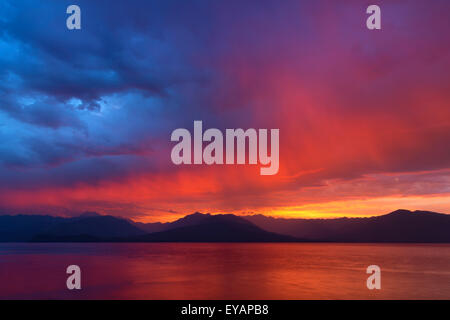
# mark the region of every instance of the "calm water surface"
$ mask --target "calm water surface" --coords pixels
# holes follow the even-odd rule
[[[450,245],[356,244],[188,244],[181,243],[97,244],[10,244],[0,243],[0,299],[18,298],[23,299],[246,299],[450,299]],[[82,272],[82,291],[70,291],[66,289],[66,267],[72,264],[80,265]],[[382,290],[367,290],[365,269],[372,264],[380,265],[382,272]]]

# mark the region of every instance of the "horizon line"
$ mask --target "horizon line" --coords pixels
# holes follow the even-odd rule
[[[217,215],[233,215],[239,217],[245,217],[262,216],[268,218],[290,220],[325,220],[348,219],[352,219],[371,218],[378,217],[390,214],[399,211],[407,211],[411,213],[418,212],[426,212],[446,215],[450,215],[450,213],[437,212],[433,211],[417,209],[413,210],[399,208],[395,210],[389,212],[376,215],[364,216],[348,216],[316,218],[283,217],[274,215],[270,215],[259,213],[250,214],[246,215],[233,213],[214,213],[208,212],[204,213],[199,211],[194,211],[196,212],[186,214],[179,218],[173,220],[167,221],[161,222],[163,221],[145,222],[137,221],[134,219],[118,215],[106,214],[100,213],[96,211],[86,211],[81,213],[77,215],[70,216],[64,215],[50,214],[40,213],[19,213],[15,214],[1,213],[0,216],[46,216],[64,218],[68,219],[73,218],[80,217],[86,214],[96,214],[90,217],[95,217],[95,215],[104,217],[108,216],[130,221],[134,223],[142,223],[144,224],[159,223],[163,224],[168,223],[172,223],[179,220],[189,216],[197,214],[214,216]]]

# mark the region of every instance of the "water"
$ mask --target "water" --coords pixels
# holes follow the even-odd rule
[[[98,244],[9,244],[1,243],[0,248],[0,299],[208,299],[450,299],[450,245],[422,244],[282,244],[277,243],[265,244],[148,243]],[[82,272],[82,291],[70,291],[66,289],[66,267],[72,264],[80,265]],[[382,290],[368,290],[366,286],[366,267],[373,264],[380,265]]]

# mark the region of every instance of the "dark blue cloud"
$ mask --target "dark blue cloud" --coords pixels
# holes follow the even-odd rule
[[[0,164],[8,168],[0,173],[1,182],[13,179],[18,182],[22,173],[10,168],[46,168],[52,181],[52,168],[85,159],[115,157],[114,167],[128,167],[131,160],[124,156],[149,155],[157,146],[161,137],[167,142],[172,126],[168,122],[184,122],[185,105],[190,103],[179,94],[185,86],[202,87],[208,76],[207,71],[192,66],[192,58],[202,47],[202,23],[197,23],[197,15],[207,16],[194,1],[188,5],[183,2],[168,4],[144,1],[126,2],[94,1],[77,1],[82,10],[82,31],[70,31],[65,27],[66,9],[71,1],[43,2],[38,4],[33,1],[3,1],[1,5],[0,22],[0,134],[2,141],[0,148]],[[70,175],[65,167],[65,182],[69,184],[91,178],[93,171],[100,172],[97,161],[87,161],[93,169],[85,168],[76,175]],[[173,10],[174,5],[183,10]]]
[[[45,93],[63,99],[75,97],[82,99],[98,99],[105,94],[134,89],[164,96],[171,85],[188,81],[195,81],[197,71],[187,65],[187,61],[193,55],[194,45],[188,42],[199,42],[197,33],[194,37],[191,31],[183,27],[181,21],[174,25],[170,23],[175,17],[166,16],[167,20],[162,19],[172,11],[163,5],[159,8],[154,8],[155,4],[147,1],[124,2],[80,1],[79,4],[82,9],[82,30],[70,31],[65,26],[67,1],[36,3],[32,1],[9,1],[10,13],[8,19],[0,24],[3,41],[14,47],[17,52],[17,58],[1,62],[3,74],[12,72],[20,78],[27,89]],[[190,22],[192,17],[185,16]]]

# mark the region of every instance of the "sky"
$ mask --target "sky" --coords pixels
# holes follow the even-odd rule
[[[448,0],[375,1],[381,8],[382,30],[368,30],[366,25],[368,1],[300,1],[233,0],[221,1],[64,1],[0,0],[0,214],[46,214],[71,216],[90,211],[121,216],[140,221],[170,221],[196,211],[213,213],[264,214],[272,216],[318,218],[380,215],[400,208],[450,213],[450,31]],[[202,120],[204,128],[280,128],[280,170],[275,176],[260,176],[260,165],[174,165],[171,160],[171,131],[184,127],[192,132],[194,120]],[[66,7],[76,3],[81,9],[81,30],[67,30]]]

